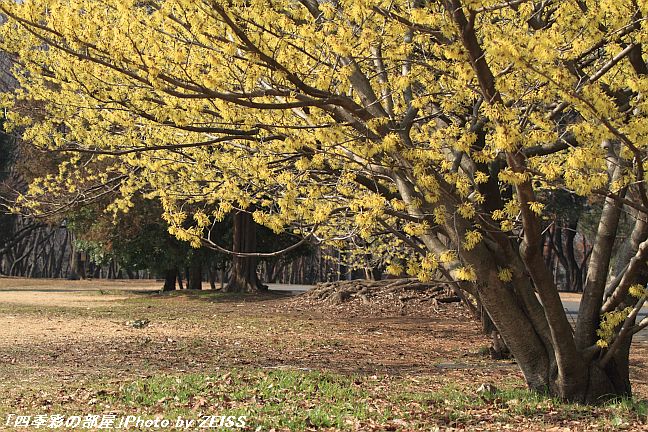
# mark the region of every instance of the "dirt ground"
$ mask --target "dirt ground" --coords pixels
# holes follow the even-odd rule
[[[21,285],[24,281],[2,278],[0,282],[0,354],[4,366],[11,364],[17,371],[25,366],[46,377],[74,374],[86,376],[101,373],[104,366],[123,373],[134,372],[145,366],[147,371],[201,369],[230,364],[246,364],[270,367],[323,368],[331,371],[398,373],[429,370],[431,364],[440,363],[440,370],[454,369],[452,358],[471,359],[470,362],[487,363],[477,351],[488,344],[471,322],[466,321],[464,312],[459,306],[451,306],[445,315],[435,319],[411,317],[368,317],[350,320],[322,315],[286,305],[288,297],[280,294],[251,298],[236,297],[214,302],[207,292],[191,295],[156,295],[154,291],[160,283],[135,281],[111,283],[86,281],[27,281],[29,286]],[[149,320],[145,328],[135,328],[127,323],[137,320]],[[460,338],[462,343],[455,346],[447,343],[448,338]],[[502,369],[516,370],[513,366],[502,365]],[[463,359],[455,368],[463,369]]]
[[[449,383],[476,389],[482,383],[509,386],[523,386],[519,370],[513,361],[493,361],[483,354],[489,343],[459,304],[444,305],[441,313],[424,317],[383,314],[379,317],[335,315],[329,311],[324,314],[292,306],[289,295],[275,294],[254,297],[218,296],[207,292],[157,295],[161,281],[64,281],[0,278],[0,393],[6,408],[23,409],[68,396],[65,389],[98,380],[123,381],[165,373],[201,373],[231,367],[282,368],[331,371],[336,373],[406,377],[425,376],[440,387]],[[632,378],[636,398],[648,399],[648,375],[646,368],[647,343],[637,343],[632,355]]]

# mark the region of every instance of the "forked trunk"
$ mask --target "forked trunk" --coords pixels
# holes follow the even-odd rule
[[[594,403],[613,397],[630,395],[627,361],[628,350],[625,346],[617,351],[612,360],[605,361],[600,349],[594,343],[578,348],[550,271],[544,263],[540,232],[537,224],[526,214],[526,237],[520,248],[502,236],[495,236],[490,244],[481,244],[469,251],[463,251],[462,258],[471,263],[476,275],[475,286],[477,295],[520,368],[530,389],[547,393],[566,400],[585,403]],[[512,273],[511,280],[502,281],[497,268],[507,267]],[[597,326],[591,329],[595,338]]]
[[[476,227],[455,216],[444,228],[444,233],[456,247],[463,265],[473,269],[476,295],[484,306],[519,365],[530,389],[544,391],[567,400],[591,403],[606,397],[629,395],[627,367],[623,364],[628,354],[621,349],[602,351],[596,344],[601,309],[620,206],[611,196],[606,198],[592,254],[575,334],[567,318],[552,274],[542,257],[542,223],[531,204],[538,202],[533,182],[528,178],[515,182],[515,199],[519,207],[522,241],[519,245],[503,232],[488,230],[484,233],[485,241],[473,248],[462,247],[465,235]],[[475,25],[475,15],[466,16],[462,0],[443,0],[443,4],[450,18],[457,27],[459,37],[479,85],[483,100],[495,107],[504,107],[506,103],[496,85],[498,77],[492,70]],[[519,142],[505,153],[506,164],[511,171],[522,176],[528,175],[527,157],[521,150],[523,143]],[[414,186],[398,184],[409,180],[396,178],[396,182],[401,196],[410,208],[410,213],[420,217],[432,209],[421,210]],[[615,183],[621,171],[619,160],[614,161],[613,146],[607,146],[611,185]],[[502,207],[500,190],[484,190],[486,207]],[[440,176],[436,178],[441,191],[453,191],[453,184],[444,184],[445,179]],[[482,218],[485,226],[499,225],[486,216]],[[429,252],[438,248],[430,242],[426,242]],[[472,171],[471,167],[461,168],[468,172]],[[505,269],[504,278],[498,269]],[[617,194],[623,198],[624,189]],[[617,341],[631,342],[622,338]]]
[[[532,318],[531,305],[526,305],[512,294],[498,278],[495,270],[483,284],[478,283],[479,295],[512,355],[516,360],[530,389],[572,401],[584,403],[595,403],[616,397],[631,396],[628,362],[629,342],[605,366],[601,366],[598,354],[593,349],[556,354],[561,348],[560,343],[555,343],[548,328],[538,325]],[[527,288],[523,286],[512,288],[519,291]],[[576,370],[569,371],[570,365],[574,365]]]

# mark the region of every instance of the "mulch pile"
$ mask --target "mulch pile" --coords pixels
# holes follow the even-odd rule
[[[295,310],[311,310],[323,313],[332,313],[358,316],[434,316],[449,309],[457,310],[463,310],[460,300],[449,285],[440,283],[423,283],[415,279],[390,279],[381,281],[357,280],[320,283],[312,289],[294,298],[287,303],[288,308]]]

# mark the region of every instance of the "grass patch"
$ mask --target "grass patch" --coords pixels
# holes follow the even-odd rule
[[[163,414],[167,417],[179,416],[190,417],[203,413],[235,416],[246,415],[251,429],[268,430],[272,428],[295,431],[311,428],[330,428],[345,430],[361,427],[398,430],[403,429],[425,429],[433,426],[469,427],[485,423],[494,424],[524,424],[543,425],[592,423],[605,427],[618,427],[647,422],[648,406],[645,401],[618,400],[599,406],[592,406],[568,403],[519,388],[504,388],[493,394],[480,395],[472,390],[449,384],[436,389],[427,389],[433,382],[431,377],[425,378],[422,385],[414,386],[406,378],[348,376],[313,371],[277,370],[234,370],[211,375],[191,374],[180,376],[154,376],[123,385],[118,390],[101,392],[107,405],[121,410]]]
[[[346,375],[316,371],[251,369],[224,369],[211,374],[154,375],[128,382],[120,381],[84,382],[77,387],[24,389],[16,400],[20,400],[21,406],[13,406],[10,400],[0,401],[0,413],[29,413],[35,410],[66,415],[85,413],[115,413],[120,416],[135,415],[145,418],[198,419],[207,415],[247,417],[245,431],[262,430],[300,431],[307,430],[431,430],[452,427],[462,429],[483,428],[489,430],[535,430],[556,426],[580,430],[585,425],[592,430],[620,428],[638,430],[645,428],[648,406],[645,401],[618,400],[599,406],[571,404],[520,388],[506,387],[492,394],[478,395],[473,388],[461,387],[446,380],[444,385],[438,376],[413,376],[407,377]]]
[[[648,401],[637,401],[630,399],[614,400],[598,406],[570,403],[539,393],[520,388],[502,388],[493,393],[478,394],[474,389],[470,390],[452,384],[448,384],[439,389],[425,392],[407,391],[399,393],[397,400],[402,404],[420,404],[437,413],[437,417],[448,425],[457,426],[469,426],[484,422],[504,424],[513,424],[523,421],[529,421],[537,425],[549,426],[564,423],[569,424],[594,423],[604,427],[621,427],[639,423],[644,425],[648,420]]]
[[[285,428],[297,431],[312,427],[320,428],[325,427],[346,428],[355,421],[369,420],[384,421],[385,417],[370,406],[367,391],[357,384],[355,378],[328,373],[278,370],[268,371],[254,371],[233,370],[226,373],[211,375],[191,374],[180,376],[155,376],[124,385],[116,392],[104,391],[104,402],[114,407],[126,406],[151,413],[162,412],[168,417],[180,415],[190,416],[200,412],[235,416],[246,415],[251,428],[261,427],[263,431],[272,428]]]

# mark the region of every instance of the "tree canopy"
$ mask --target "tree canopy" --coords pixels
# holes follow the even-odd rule
[[[33,184],[21,203],[39,212],[43,195],[65,194],[78,202],[109,191],[121,193],[110,209],[127,209],[136,190],[161,201],[171,233],[196,245],[210,244],[209,228],[234,208],[254,208],[254,220],[278,232],[288,230],[332,240],[358,235],[368,240],[379,235],[384,243],[399,242],[413,250],[404,263],[394,261],[390,270],[429,279],[437,270],[482,302],[518,361],[530,386],[576,400],[593,400],[605,394],[628,394],[627,352],[639,306],[629,293],[644,301],[642,268],[646,251],[648,198],[645,188],[648,71],[642,48],[648,37],[645,21],[648,5],[635,0],[503,1],[499,0],[383,1],[254,0],[246,2],[167,0],[133,1],[27,0],[19,4],[6,0],[0,6],[9,19],[1,28],[2,48],[15,55],[20,89],[3,97],[13,125],[22,129],[24,138],[50,151],[70,153],[57,172]],[[574,336],[541,253],[542,193],[561,188],[592,199],[604,200],[579,318]],[[638,218],[624,272],[607,277],[619,216],[624,208]]]

